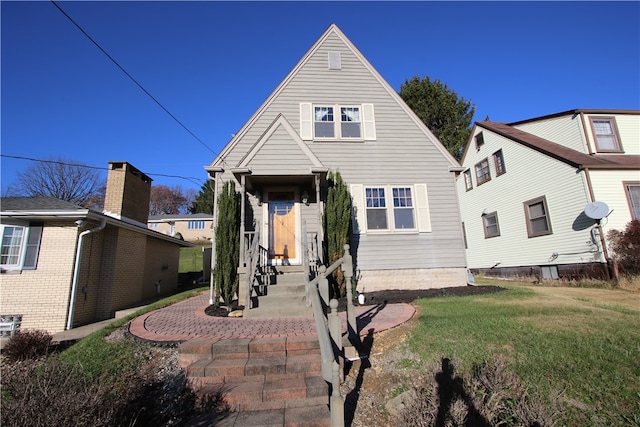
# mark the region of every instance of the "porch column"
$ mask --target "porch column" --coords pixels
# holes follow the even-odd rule
[[[322,204],[321,197],[320,180],[320,176],[318,173],[314,173],[315,186],[316,194],[317,214],[318,220],[318,256],[321,263],[324,263],[323,256],[323,240],[324,236],[322,218]]]
[[[239,258],[239,268],[243,267],[245,263],[245,205],[246,183],[246,175],[242,173],[241,178],[241,200],[240,223],[240,227]]]

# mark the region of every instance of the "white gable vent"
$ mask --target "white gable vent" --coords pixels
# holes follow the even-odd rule
[[[331,51],[329,52],[328,53],[328,61],[329,69],[332,70],[340,70],[341,68],[341,53],[337,51]]]

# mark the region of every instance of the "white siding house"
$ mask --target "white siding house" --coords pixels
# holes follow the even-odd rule
[[[207,168],[218,194],[226,180],[234,180],[243,204],[242,232],[246,235],[258,231],[271,265],[300,265],[302,261],[304,231],[321,248],[323,238],[322,221],[328,172],[338,170],[351,192],[353,204],[353,230],[351,248],[359,290],[437,288],[467,285],[466,264],[455,185],[455,174],[459,164],[340,30],[332,24]],[[247,238],[240,246],[249,244]]]
[[[561,113],[514,123],[476,122],[462,160],[463,171],[457,181],[469,267],[474,272],[495,275],[531,275],[547,278],[605,277],[611,274],[605,236],[609,229],[623,229],[628,222],[639,217],[640,191],[640,112],[624,110],[573,110]],[[596,216],[584,208],[607,205],[602,219],[598,221],[589,216]]]

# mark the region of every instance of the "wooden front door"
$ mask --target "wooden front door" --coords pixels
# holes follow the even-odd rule
[[[290,264],[292,260],[296,259],[296,212],[293,192],[273,192],[269,194],[268,209],[268,244],[269,258],[279,264]]]

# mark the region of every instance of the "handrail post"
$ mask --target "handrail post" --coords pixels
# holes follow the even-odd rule
[[[336,352],[334,352],[337,359],[342,353],[342,341],[341,324],[338,313],[337,309],[339,304],[337,299],[331,299],[329,304],[330,308],[330,312],[329,316],[328,323],[330,334],[335,346]]]
[[[347,302],[347,310],[348,336],[349,340],[352,345],[359,345],[359,336],[353,302],[352,282],[353,272],[353,266],[352,257],[350,253],[350,246],[347,244],[344,245],[344,252],[342,268],[346,286]]]
[[[318,272],[318,291],[326,307],[329,303],[329,289],[328,280],[326,276],[326,268],[324,265],[320,265]]]
[[[331,425],[335,427],[341,427],[345,425],[344,420],[344,401],[340,393],[340,376],[339,371],[340,369],[338,363],[334,361],[332,367],[332,392],[330,405]]]

